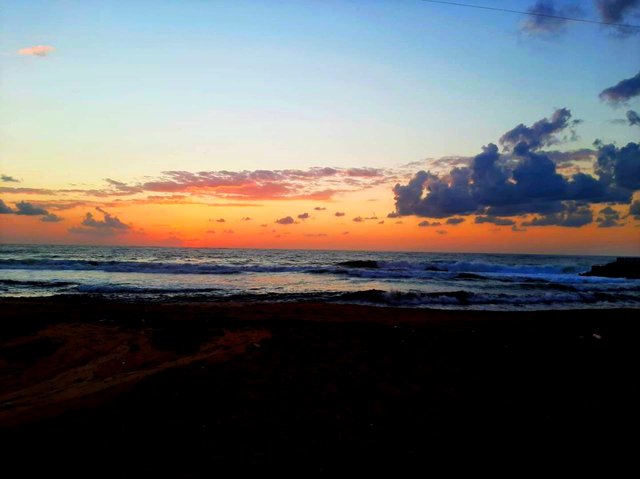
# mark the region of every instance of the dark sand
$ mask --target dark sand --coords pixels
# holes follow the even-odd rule
[[[623,457],[629,431],[636,438],[640,403],[640,321],[637,310],[590,310],[522,313],[454,312],[321,304],[120,303],[85,299],[36,300],[0,300],[0,427],[3,468],[20,467],[21,476],[33,472],[89,477],[210,477],[251,472],[296,473],[299,478],[318,473],[355,472],[360,474],[427,470],[450,459],[463,463],[479,452],[488,463],[504,464],[505,457],[524,456],[521,466],[578,448],[583,462],[597,459],[589,454],[614,446]]]

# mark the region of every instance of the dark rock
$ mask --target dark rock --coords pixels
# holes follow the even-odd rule
[[[352,261],[347,261],[338,263],[338,266],[357,268],[364,268],[375,269],[379,268],[378,262],[371,260],[354,260]]]
[[[617,258],[615,262],[609,263],[605,265],[596,265],[592,266],[591,270],[580,275],[582,276],[590,276],[613,277],[617,278],[640,279],[640,258]]]

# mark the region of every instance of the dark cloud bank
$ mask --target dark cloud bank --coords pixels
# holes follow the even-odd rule
[[[519,125],[504,134],[500,139],[503,152],[493,143],[483,147],[483,152],[472,159],[469,166],[452,168],[448,175],[441,176],[425,171],[418,171],[406,185],[398,184],[394,187],[396,210],[390,217],[409,215],[432,218],[444,218],[456,215],[479,215],[475,223],[492,223],[498,225],[515,225],[514,220],[502,217],[536,215],[523,226],[537,226],[554,225],[570,227],[578,227],[594,222],[589,203],[631,204],[633,191],[640,190],[640,145],[632,142],[623,147],[600,145],[594,167],[594,175],[579,172],[566,177],[557,172],[555,162],[539,149],[573,137],[572,127],[579,122],[571,119],[571,113],[566,107],[555,111],[549,119],[542,119],[531,126]],[[608,218],[605,212],[598,225],[606,227],[620,218]]]
[[[46,222],[59,222],[64,219],[48,211],[42,207],[25,201],[22,201],[15,203],[15,209],[13,209],[7,205],[4,201],[0,199],[0,214],[12,214],[20,216],[40,216],[41,221]]]

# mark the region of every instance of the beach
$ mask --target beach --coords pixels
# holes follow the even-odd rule
[[[617,432],[631,425],[640,396],[636,379],[639,359],[637,310],[595,309],[529,312],[451,311],[305,302],[260,302],[242,303],[119,301],[90,297],[0,299],[0,372],[2,447],[9,462],[17,461],[25,472],[47,470],[82,476],[86,464],[101,464],[90,475],[125,477],[137,476],[209,477],[212,470],[242,472],[298,470],[307,473],[332,473],[348,469],[369,472],[407,468],[440,458],[440,450],[468,451],[483,448],[561,448],[568,444],[595,447],[616,441]],[[23,454],[43,460],[23,461]]]

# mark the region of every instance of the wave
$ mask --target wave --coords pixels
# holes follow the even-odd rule
[[[453,261],[407,262],[403,261],[393,262],[388,262],[380,261],[377,267],[389,270],[414,270],[432,272],[471,273],[486,273],[535,275],[546,274],[576,274],[584,271],[587,269],[580,269],[573,265],[552,265],[548,264],[534,265],[513,265],[476,261]]]
[[[573,283],[628,283],[629,280],[578,275],[589,268],[568,264],[529,264],[519,265],[477,261],[429,261],[425,262],[356,260],[346,261],[330,264],[307,265],[303,264],[237,264],[205,262],[118,261],[108,260],[35,258],[33,259],[0,259],[0,270],[85,271],[97,271],[111,273],[169,274],[236,275],[248,273],[290,273],[323,274],[356,278],[389,280],[400,279],[419,280],[442,279],[461,282],[487,280],[503,282],[539,282],[560,284]]]
[[[87,271],[98,271],[114,273],[172,274],[238,274],[250,272],[278,273],[282,272],[305,271],[305,267],[249,265],[223,265],[199,263],[172,263],[132,261],[104,261],[82,260],[25,259],[6,259],[0,261],[0,270],[12,269],[29,270],[64,270]]]
[[[219,293],[221,288],[204,287],[200,288],[162,288],[142,287],[130,285],[117,285],[99,284],[97,285],[79,285],[72,289],[79,293],[100,294],[138,294],[143,295],[152,294],[195,294],[204,294]]]
[[[418,307],[423,306],[480,306],[503,305],[518,306],[572,304],[621,303],[640,304],[640,297],[623,293],[606,293],[600,292],[584,293],[580,292],[570,293],[521,294],[491,293],[475,293],[464,291],[428,292],[416,292],[387,291],[373,289],[369,290],[341,293],[336,299],[342,302],[350,302],[381,305]]]
[[[552,292],[525,294],[491,293],[482,293],[459,290],[432,292],[385,290],[373,289],[344,292],[333,291],[329,292],[280,293],[270,292],[247,293],[208,287],[176,288],[155,288],[125,285],[96,284],[98,285],[77,285],[64,291],[52,292],[53,296],[63,296],[83,294],[122,300],[150,299],[156,300],[188,299],[230,302],[289,302],[293,301],[314,302],[336,302],[340,303],[398,307],[443,307],[447,308],[458,307],[473,309],[491,307],[517,308],[542,306],[619,305],[623,304],[627,307],[638,307],[640,303],[640,296],[621,292]]]
[[[62,281],[48,281],[24,280],[0,279],[0,285],[3,286],[33,287],[40,287],[44,288],[53,287],[58,287],[73,286],[77,284],[77,283]]]

